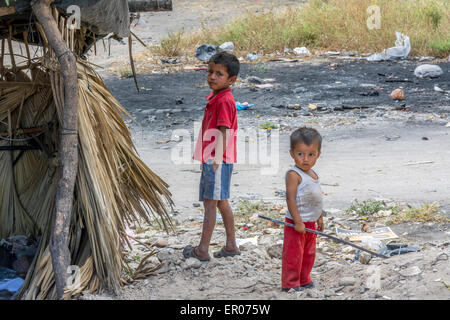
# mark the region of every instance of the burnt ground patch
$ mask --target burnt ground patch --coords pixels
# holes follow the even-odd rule
[[[370,62],[363,60],[330,59],[310,62],[291,63],[275,62],[241,65],[240,79],[244,82],[232,89],[236,101],[254,103],[253,111],[262,115],[285,115],[294,112],[306,115],[312,111],[307,107],[310,103],[318,105],[317,115],[323,112],[343,111],[354,109],[369,110],[375,107],[390,107],[416,112],[446,112],[450,103],[448,94],[435,91],[433,86],[437,85],[444,90],[450,90],[449,62],[438,63],[445,73],[438,78],[428,79],[419,79],[414,76],[414,68],[425,63],[409,60],[393,62]],[[139,86],[146,88],[137,93],[132,78],[119,79],[110,74],[103,74],[106,84],[114,95],[139,122],[152,115],[161,115],[167,113],[179,113],[184,116],[201,114],[205,104],[205,96],[210,92],[205,81],[206,71],[185,71],[180,73],[145,75],[138,75]],[[273,79],[274,87],[266,89],[251,88],[244,81],[248,76],[254,76],[264,79]],[[405,93],[405,101],[393,101],[389,95],[395,88],[402,88]],[[299,110],[290,110],[292,105],[300,105]]]

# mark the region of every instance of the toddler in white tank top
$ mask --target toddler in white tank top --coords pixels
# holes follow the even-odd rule
[[[314,128],[301,127],[292,133],[291,138],[290,154],[295,164],[286,174],[286,200],[288,208],[285,220],[289,223],[294,224],[294,228],[286,226],[284,228],[284,234],[282,258],[282,291],[293,289],[299,291],[314,287],[310,274],[314,264],[316,249],[316,234],[307,232],[305,228],[323,231],[324,227],[322,213],[322,193],[318,176],[312,168],[320,156],[322,137]]]

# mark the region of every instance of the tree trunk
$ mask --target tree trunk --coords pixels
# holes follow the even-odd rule
[[[64,106],[62,112],[62,126],[59,139],[60,173],[56,196],[54,217],[50,242],[50,249],[57,294],[58,299],[62,299],[68,276],[67,269],[70,264],[70,254],[68,245],[69,230],[73,199],[73,195],[78,165],[78,95],[76,58],[68,48],[58,28],[57,24],[52,15],[50,5],[55,0],[34,0],[32,3],[33,12],[42,26],[48,42],[58,57],[61,68],[61,72],[64,82]]]
[[[142,12],[163,11],[172,11],[172,0],[128,0],[129,12]]]

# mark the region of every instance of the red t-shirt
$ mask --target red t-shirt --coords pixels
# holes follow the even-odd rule
[[[215,157],[215,151],[220,131],[218,126],[224,126],[228,128],[227,130],[228,142],[223,157],[223,161],[227,163],[236,163],[236,157],[237,123],[237,113],[235,101],[231,93],[231,89],[227,89],[220,91],[215,97],[212,92],[206,97],[209,101],[206,106],[201,129],[199,133],[193,158],[204,163]]]

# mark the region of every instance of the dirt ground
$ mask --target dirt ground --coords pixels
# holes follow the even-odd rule
[[[449,61],[435,61],[445,72],[440,78],[421,80],[413,75],[414,68],[423,63],[414,58],[397,62],[368,63],[360,54],[345,59],[342,54],[334,57],[328,55],[294,62],[242,63],[239,81],[233,90],[236,101],[253,103],[255,107],[237,112],[239,129],[247,130],[248,138],[241,132],[243,151],[233,171],[231,204],[235,212],[244,201],[263,201],[266,206],[286,206],[283,196],[285,171],[293,164],[289,154],[289,133],[303,124],[317,128],[324,137],[322,155],[317,164],[324,194],[324,208],[327,212],[325,231],[331,233],[337,225],[359,230],[362,221],[344,212],[354,200],[375,199],[418,206],[424,203],[438,203],[440,215],[450,216],[450,171],[450,99],[448,93],[434,91],[434,85],[449,91]],[[448,257],[450,253],[449,223],[423,223],[411,222],[392,226],[392,230],[400,237],[395,242],[414,246],[422,250],[386,259],[373,258],[368,265],[353,260],[355,251],[319,237],[316,262],[312,275],[316,288],[297,293],[280,293],[281,261],[278,256],[283,234],[282,229],[274,226],[261,229],[237,225],[237,239],[257,238],[257,245],[243,245],[241,257],[214,259],[207,263],[182,259],[182,247],[197,244],[201,233],[202,205],[198,200],[199,164],[186,161],[177,164],[181,152],[191,153],[196,136],[194,130],[201,120],[208,90],[205,84],[205,71],[183,71],[165,74],[138,74],[139,86],[148,89],[137,93],[132,78],[121,79],[114,73],[99,69],[100,74],[114,95],[127,109],[136,120],[128,121],[139,154],[151,168],[169,184],[175,204],[172,216],[177,225],[176,233],[169,234],[153,229],[140,233],[135,226],[129,230],[141,240],[156,239],[165,243],[151,263],[163,265],[158,274],[125,287],[119,294],[85,295],[84,299],[406,299],[449,299],[450,271]],[[294,1],[174,1],[174,12],[143,14],[143,25],[134,29],[145,42],[155,43],[170,31],[199,27],[202,20],[209,24],[219,24],[249,8],[254,11],[281,5],[294,5]],[[102,50],[89,60],[106,67],[126,58],[127,46],[111,42],[111,56]],[[211,254],[223,245],[225,238],[224,226],[219,223],[213,235]],[[270,130],[270,158],[264,157],[268,131],[259,129],[261,124],[270,121],[280,127]],[[274,86],[260,90],[245,79],[255,76]],[[401,87],[405,92],[406,100],[397,102],[388,97],[391,91]],[[373,274],[379,275],[380,285],[378,289],[370,288],[368,281]],[[133,254],[148,250],[136,243]],[[371,228],[383,226],[382,222],[370,222]],[[259,158],[255,163],[250,160],[255,151]],[[227,14],[217,14],[219,8]]]

